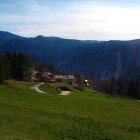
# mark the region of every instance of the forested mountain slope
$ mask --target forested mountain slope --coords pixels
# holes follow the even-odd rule
[[[55,65],[55,67],[61,71],[72,73],[76,73],[83,74],[91,78],[95,78],[99,80],[109,79],[113,76],[117,78],[121,76],[128,80],[133,79],[140,80],[140,40],[122,41],[85,41],[65,39],[60,38],[56,37],[48,37],[38,36],[34,38],[28,38],[22,37],[6,32],[0,32],[0,53],[13,52],[23,52],[27,53],[36,59],[45,64],[51,64]]]

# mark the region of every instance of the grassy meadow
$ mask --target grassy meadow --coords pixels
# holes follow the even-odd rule
[[[62,96],[58,95],[57,87],[61,85],[60,83],[44,85],[39,88],[51,94],[41,94],[37,93],[29,88],[37,83],[24,82],[12,81],[5,81],[5,83],[0,85],[0,139],[5,140],[71,140],[135,140],[140,140],[140,101],[136,100],[131,100],[114,97],[110,97],[102,94],[96,94],[91,91],[87,89],[81,92],[68,85],[64,85],[69,87],[73,92],[67,96]]]

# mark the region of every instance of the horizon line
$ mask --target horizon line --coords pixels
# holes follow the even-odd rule
[[[140,40],[140,38],[137,38],[133,39],[135,38],[131,39],[124,40],[118,39],[119,40],[113,39],[106,40],[102,40],[88,39],[80,39],[72,38],[68,38],[56,36],[51,36],[43,35],[39,34],[34,36],[27,36],[21,35],[17,33],[9,32],[11,31],[3,31],[5,30],[0,31],[1,32],[5,32],[6,34],[6,32],[11,34],[16,35],[20,37],[29,38],[35,38],[40,36],[45,37],[47,37],[50,38],[48,37],[52,38],[50,37],[57,38],[70,40],[74,40],[85,41],[95,41],[100,42],[113,41],[127,41]]]

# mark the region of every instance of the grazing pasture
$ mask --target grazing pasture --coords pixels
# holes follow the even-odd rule
[[[31,86],[36,84],[35,83],[12,81],[6,81],[4,84],[0,85],[0,139],[5,140],[12,140],[10,139],[19,140],[41,140],[50,139],[55,140],[69,139],[108,140],[140,140],[140,101],[136,100],[131,100],[114,97],[111,97],[101,94],[94,93],[88,89],[85,89],[83,92],[79,91],[68,85],[67,85],[72,91],[69,95],[65,96],[60,96],[56,90],[57,86],[61,86],[59,83],[52,85],[44,85],[40,88],[47,91],[51,94],[40,94],[28,88]]]

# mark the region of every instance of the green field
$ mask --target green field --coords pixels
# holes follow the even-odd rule
[[[56,87],[60,84],[49,85],[45,85],[40,88],[47,91],[48,86],[50,86],[49,91],[50,94],[40,94],[28,88],[36,83],[10,81],[6,81],[4,84],[0,85],[0,140],[50,140],[48,139],[56,140],[58,139],[63,140],[67,140],[71,139],[76,140],[115,140],[140,140],[140,101],[134,100],[123,99],[114,97],[109,97],[102,94],[96,94],[86,88],[83,92],[76,90],[70,86],[72,93],[67,96],[61,96],[55,93]]]
[[[62,87],[63,86],[68,87],[72,92],[79,93],[83,93],[81,92],[78,90],[77,90],[71,86],[67,84],[63,83],[48,83],[44,85],[43,85],[40,87],[38,88],[40,89],[47,92],[47,93],[54,94],[59,94],[58,87]]]

